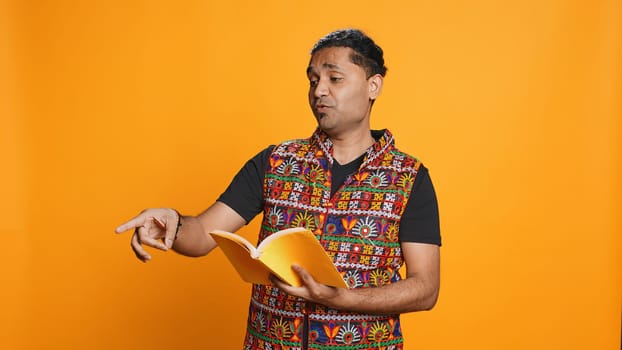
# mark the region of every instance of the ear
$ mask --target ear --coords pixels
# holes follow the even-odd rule
[[[379,74],[376,74],[368,78],[368,87],[369,99],[373,101],[374,100],[380,95],[382,89],[383,83],[383,76]]]

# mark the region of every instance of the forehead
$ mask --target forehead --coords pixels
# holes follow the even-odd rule
[[[355,69],[363,69],[352,62],[350,58],[354,51],[348,47],[328,47],[320,50],[313,54],[310,60],[307,72],[315,72],[325,70],[341,70],[345,71]]]

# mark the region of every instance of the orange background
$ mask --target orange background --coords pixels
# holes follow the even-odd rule
[[[152,263],[140,264],[129,249],[129,234],[115,236],[112,229],[147,206],[172,206],[186,213],[198,213],[214,201],[245,161],[269,143],[310,135],[315,125],[307,106],[305,69],[313,42],[331,30],[353,25],[366,31],[385,49],[388,71],[383,94],[374,108],[372,126],[391,128],[400,148],[421,158],[430,170],[439,198],[443,235],[441,296],[434,311],[403,316],[408,349],[619,349],[622,294],[621,187],[622,8],[619,1],[485,1],[345,2],[159,1],[117,1],[0,1],[0,197],[0,286],[0,348],[149,349],[237,349],[242,342],[249,291],[219,251],[205,258],[191,259],[171,253],[155,253]],[[254,240],[257,221],[241,231]]]

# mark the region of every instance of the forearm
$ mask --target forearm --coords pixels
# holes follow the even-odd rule
[[[349,289],[332,287],[316,282],[306,270],[296,264],[291,267],[301,276],[302,286],[298,287],[291,286],[275,278],[271,282],[287,293],[336,309],[362,313],[377,314],[391,314],[427,310],[431,309],[435,305],[438,295],[440,280],[440,262],[439,247],[434,245],[417,243],[402,243],[402,249],[404,258],[406,263],[407,277],[403,280],[384,286]]]
[[[323,301],[327,306],[343,310],[362,313],[377,314],[394,314],[428,310],[432,309],[436,302],[438,295],[438,284],[423,278],[417,278],[417,276],[413,276],[386,286],[374,288],[339,289],[336,297]]]
[[[187,216],[182,216],[178,234],[174,244],[173,249],[180,254],[193,257],[203,256],[209,253],[217,244],[209,234],[214,230],[222,230],[230,232],[235,232],[246,223],[244,219],[232,209],[226,205],[220,202],[216,202],[197,217]]]
[[[188,216],[180,216],[181,223],[174,243],[172,249],[178,253],[186,256],[195,257],[203,256],[209,253],[216,245],[215,241],[211,237],[205,230],[201,222],[198,217]]]
[[[407,271],[406,278],[397,282],[377,288],[338,289],[335,298],[326,299],[326,304],[335,308],[365,313],[378,313],[382,314],[399,313],[428,310],[434,307],[438,296],[440,284],[440,256],[439,247],[434,245],[415,243],[402,243],[402,249]]]

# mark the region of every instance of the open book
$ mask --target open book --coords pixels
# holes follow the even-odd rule
[[[210,233],[240,275],[244,281],[259,284],[271,284],[269,277],[271,273],[292,286],[301,286],[301,280],[295,271],[291,268],[292,264],[299,265],[309,272],[316,281],[331,286],[347,288],[346,284],[329,257],[319,242],[309,230],[302,228],[291,228],[274,233],[263,240],[256,248],[248,241],[239,235],[223,231],[216,230]]]

